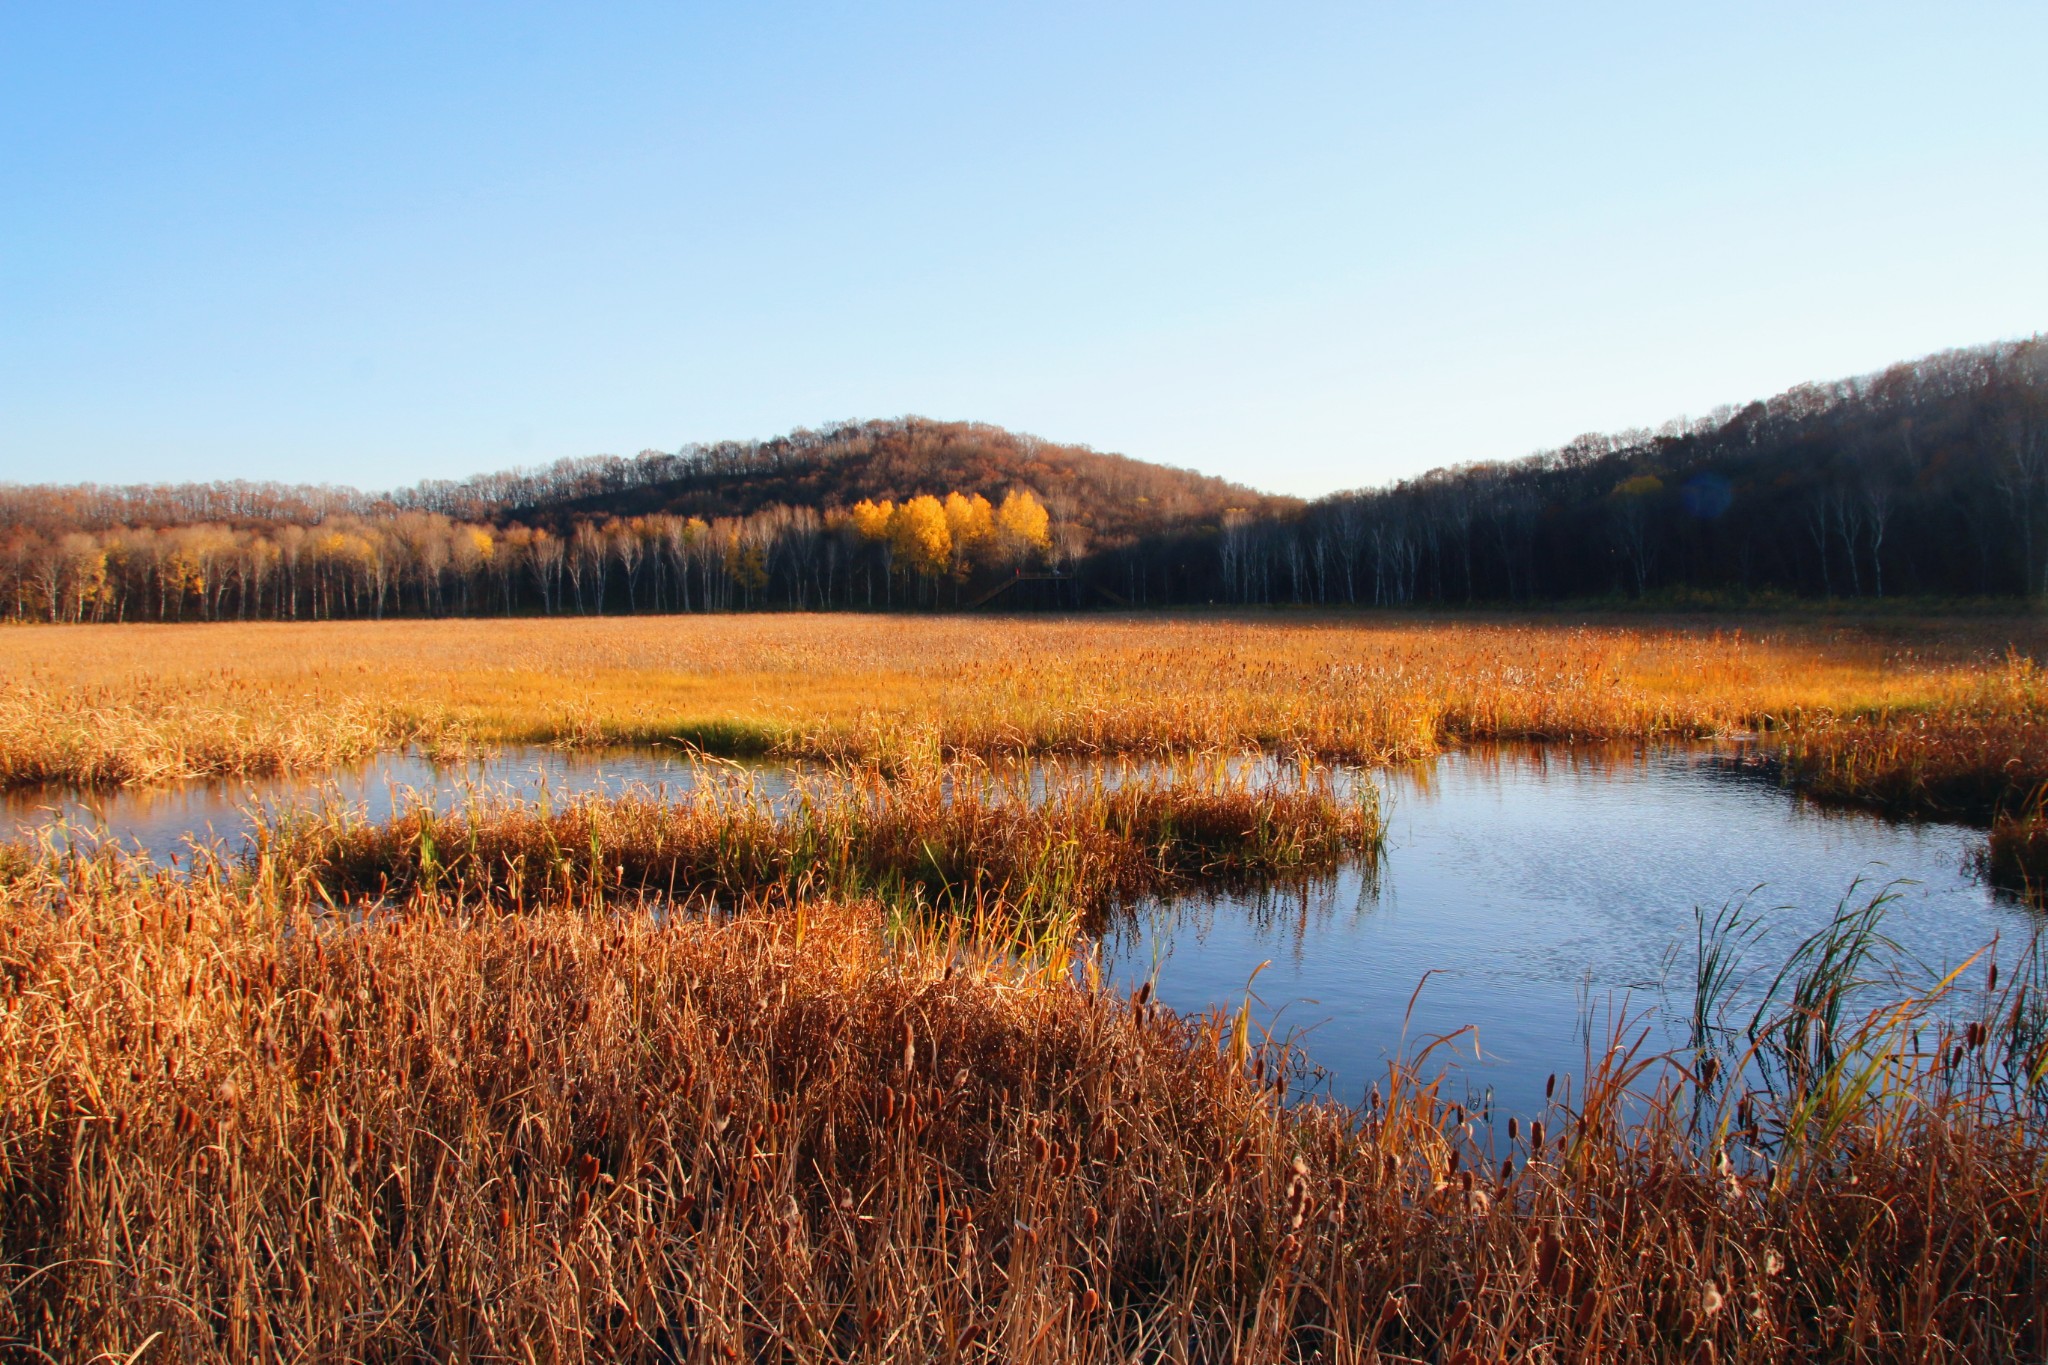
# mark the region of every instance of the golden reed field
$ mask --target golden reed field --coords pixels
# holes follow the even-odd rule
[[[2040,1361],[2048,1351],[2048,973],[2039,950],[1998,974],[1981,958],[1919,993],[1848,1005],[1879,944],[1875,911],[1851,909],[1795,960],[1745,1031],[1702,1031],[1683,1055],[1647,1057],[1627,1030],[1589,1033],[1584,1074],[1559,1078],[1545,1111],[1486,1124],[1460,1106],[1421,1045],[1394,1059],[1361,1108],[1295,1097],[1306,1061],[1258,1033],[1248,1009],[1185,1017],[1100,983],[1086,930],[1136,894],[1308,874],[1379,850],[1379,812],[1324,765],[1395,760],[1487,738],[1673,738],[1753,732],[1786,779],[1832,797],[1999,822],[2022,857],[2041,814],[2039,631],[2030,620],[1666,624],[1292,617],[994,621],[835,617],[0,629],[0,773],[9,781],[129,782],[317,768],[407,742],[453,753],[505,742],[656,743],[839,760],[768,804],[741,773],[683,794],[413,811],[378,827],[329,810],[275,816],[248,857],[163,869],[114,849],[0,845],[0,1353],[56,1361],[1517,1362]],[[1117,784],[1078,772],[1045,795],[989,755],[1136,754],[1165,760]],[[1702,927],[1699,1016],[1732,978],[1733,923]],[[1218,760],[1250,744],[1291,756],[1268,782]]]
[[[1335,760],[1383,762],[1485,739],[1637,739],[1761,732],[1790,775],[1823,795],[1986,820],[2048,780],[2043,681],[2032,661],[2048,643],[2048,627],[2034,616],[1579,624],[1558,621],[1256,615],[1037,620],[831,615],[24,627],[0,630],[0,784],[58,781],[105,784],[318,768],[407,742],[449,752],[510,741],[584,745],[681,741],[713,752],[868,758],[1025,752],[1151,754],[1263,746]]]

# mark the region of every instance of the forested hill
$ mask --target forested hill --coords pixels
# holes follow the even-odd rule
[[[1010,603],[1068,607],[1119,599],[1087,567],[1109,556],[1190,534],[1215,536],[1228,517],[1285,518],[1304,505],[1201,474],[974,424],[911,417],[623,457],[587,457],[456,482],[428,482],[392,493],[249,482],[116,486],[0,486],[0,617],[53,620],[191,619],[501,612],[579,612],[970,605],[1002,590]]]
[[[922,494],[957,492],[998,500],[1011,489],[1029,489],[1046,506],[1074,552],[1128,545],[1139,538],[1194,524],[1217,524],[1229,508],[1267,515],[1300,507],[1299,500],[1272,497],[1222,479],[1073,445],[1056,444],[991,425],[914,418],[841,424],[821,431],[803,429],[772,440],[689,446],[676,453],[648,452],[630,459],[603,457],[565,460],[543,470],[477,478],[457,484],[423,484],[403,495],[406,502],[461,518],[562,526],[581,520],[666,514],[700,518],[747,517],[775,506],[830,511],[868,500],[900,502]]]
[[[1045,505],[1073,551],[1118,546],[1188,524],[1217,523],[1228,508],[1267,516],[1298,508],[1301,500],[1270,496],[1219,478],[974,423],[907,418],[848,423],[764,440],[684,446],[680,451],[567,458],[537,469],[518,469],[376,494],[346,487],[233,482],[111,486],[107,485],[0,485],[0,531],[17,528],[45,535],[217,524],[249,529],[421,512],[497,527],[522,524],[567,534],[576,524],[663,514],[706,520],[746,518],[774,507],[830,512],[867,500],[900,502],[919,495],[978,494],[997,501],[1011,489],[1028,489]]]
[[[387,494],[249,483],[128,487],[0,486],[0,616],[55,621],[489,613],[1213,603],[1367,605],[1526,603],[1593,598],[1980,596],[2048,596],[2048,337],[1935,354],[1867,376],[1811,385],[1653,430],[1594,435],[1515,461],[1460,466],[1302,504],[1197,474],[976,425],[907,418],[624,458],[598,457]]]
[[[1297,513],[1259,520],[1233,517],[1219,539],[1217,596],[1228,600],[1405,603],[1532,601],[1695,592],[1871,598],[1905,594],[2038,596],[2048,592],[2048,336],[1946,352],[1852,379],[1813,384],[1660,429],[1588,436],[1522,460],[1439,470],[1395,485],[1326,497]]]

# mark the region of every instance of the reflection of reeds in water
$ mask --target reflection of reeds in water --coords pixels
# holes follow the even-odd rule
[[[670,816],[631,803],[447,816],[388,837],[276,843],[258,872],[216,865],[179,880],[119,860],[13,852],[0,879],[0,1333],[32,1358],[768,1360],[2019,1360],[2048,1349],[2047,1037],[2038,957],[1959,1011],[1956,980],[1866,1009],[1846,988],[1867,979],[1876,921],[1852,913],[1800,956],[1732,1046],[1801,1059],[1788,1084],[1734,1087],[1746,1066],[1670,1068],[1618,1027],[1542,1114],[1512,1118],[1499,1146],[1454,1102],[1426,1049],[1395,1064],[1364,1110],[1285,1102],[1291,1061],[1236,1013],[1185,1019],[1031,957],[997,915],[892,917],[879,905],[801,895],[806,869],[895,867],[881,851],[957,839],[1000,859],[1044,846],[1011,830],[1156,834],[1169,806],[1083,794],[1087,819],[987,801],[832,796],[784,833],[842,830],[839,853],[771,856],[756,801]],[[722,836],[729,851],[682,865],[767,871],[764,903],[703,917],[617,895],[618,865],[629,887]],[[323,876],[347,867],[396,871],[383,906],[338,915]],[[498,870],[559,849],[567,875]]]

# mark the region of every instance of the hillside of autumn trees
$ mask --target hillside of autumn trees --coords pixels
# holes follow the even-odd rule
[[[558,613],[965,606],[995,595],[1028,606],[1111,600],[1081,567],[1099,556],[1190,525],[1218,525],[1235,508],[1266,515],[1297,505],[1213,478],[977,425],[906,419],[799,431],[774,440],[561,461],[542,469],[427,484],[381,496],[344,488],[238,483],[129,486],[0,486],[0,614],[44,621],[297,619],[414,614]]]
[[[1645,431],[1592,435],[1518,461],[1464,465],[1304,504],[1188,472],[976,425],[907,418],[621,458],[598,457],[382,494],[280,485],[0,486],[0,616],[49,621],[915,607],[1237,604],[1409,605],[1518,603],[1700,591],[1736,597],[2035,596],[2048,592],[2048,337],[1942,353]]]

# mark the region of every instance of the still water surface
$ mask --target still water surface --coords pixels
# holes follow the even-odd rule
[[[1770,927],[1748,960],[1774,967],[1848,896],[1895,895],[1885,928],[1906,953],[1933,968],[1955,964],[2000,935],[2002,959],[2030,941],[2040,917],[1987,891],[1970,867],[1982,833],[1949,825],[1900,823],[1815,807],[1734,768],[1725,749],[1530,749],[1458,753],[1410,768],[1352,776],[1379,786],[1388,829],[1384,856],[1303,886],[1141,905],[1115,921],[1101,943],[1105,967],[1125,989],[1151,978],[1164,1004],[1191,1011],[1243,1003],[1250,982],[1254,1017],[1278,1036],[1297,1033],[1336,1097],[1356,1102],[1399,1046],[1472,1026],[1457,1045],[1456,1088],[1511,1112],[1539,1110],[1546,1076],[1585,1072],[1588,1019],[1604,1047],[1606,1022],[1623,1015],[1649,1031],[1652,1051],[1679,1045],[1690,1005],[1696,906],[1711,910],[1745,896]],[[0,799],[0,832],[14,835],[53,823],[146,849],[162,863],[197,843],[238,845],[258,812],[332,802],[377,819],[422,798],[446,807],[477,798],[688,789],[698,772],[681,759],[643,752],[588,756],[533,749],[453,768],[398,754],[323,780],[272,780],[90,795],[13,794]],[[753,777],[767,796],[787,788],[787,771],[757,768]]]
[[[444,811],[475,801],[560,801],[582,795],[681,792],[695,786],[703,770],[682,758],[642,749],[589,754],[516,746],[491,757],[458,764],[436,764],[411,753],[390,753],[362,766],[319,776],[253,779],[95,792],[49,790],[0,794],[0,837],[19,838],[49,831],[61,839],[108,840],[147,852],[160,864],[189,857],[194,845],[239,851],[258,821],[292,809],[325,808],[347,811],[373,822],[387,821],[395,811],[429,803]],[[788,768],[717,763],[715,772],[744,771],[767,796],[787,790]]]
[[[1104,943],[1105,966],[1127,989],[1153,975],[1161,1001],[1182,1010],[1243,1004],[1250,983],[1254,1019],[1280,1037],[1296,1032],[1337,1098],[1357,1102],[1400,1046],[1462,1030],[1452,1090],[1512,1112],[1540,1112],[1547,1075],[1585,1074],[1588,1019],[1601,1052],[1617,1017],[1649,1031],[1648,1051],[1678,1047],[1691,1009],[1697,905],[1711,911],[1746,895],[1769,929],[1744,960],[1775,969],[1802,939],[1825,925],[1845,896],[1895,895],[1884,928],[1906,954],[1931,967],[1956,964],[2001,934],[2003,959],[2030,942],[2040,916],[1991,894],[1971,870],[1981,831],[1820,809],[1731,766],[1725,750],[1531,749],[1453,754],[1415,768],[1376,774],[1387,819],[1387,851],[1375,870],[1357,865],[1306,887],[1147,905],[1112,928]]]

